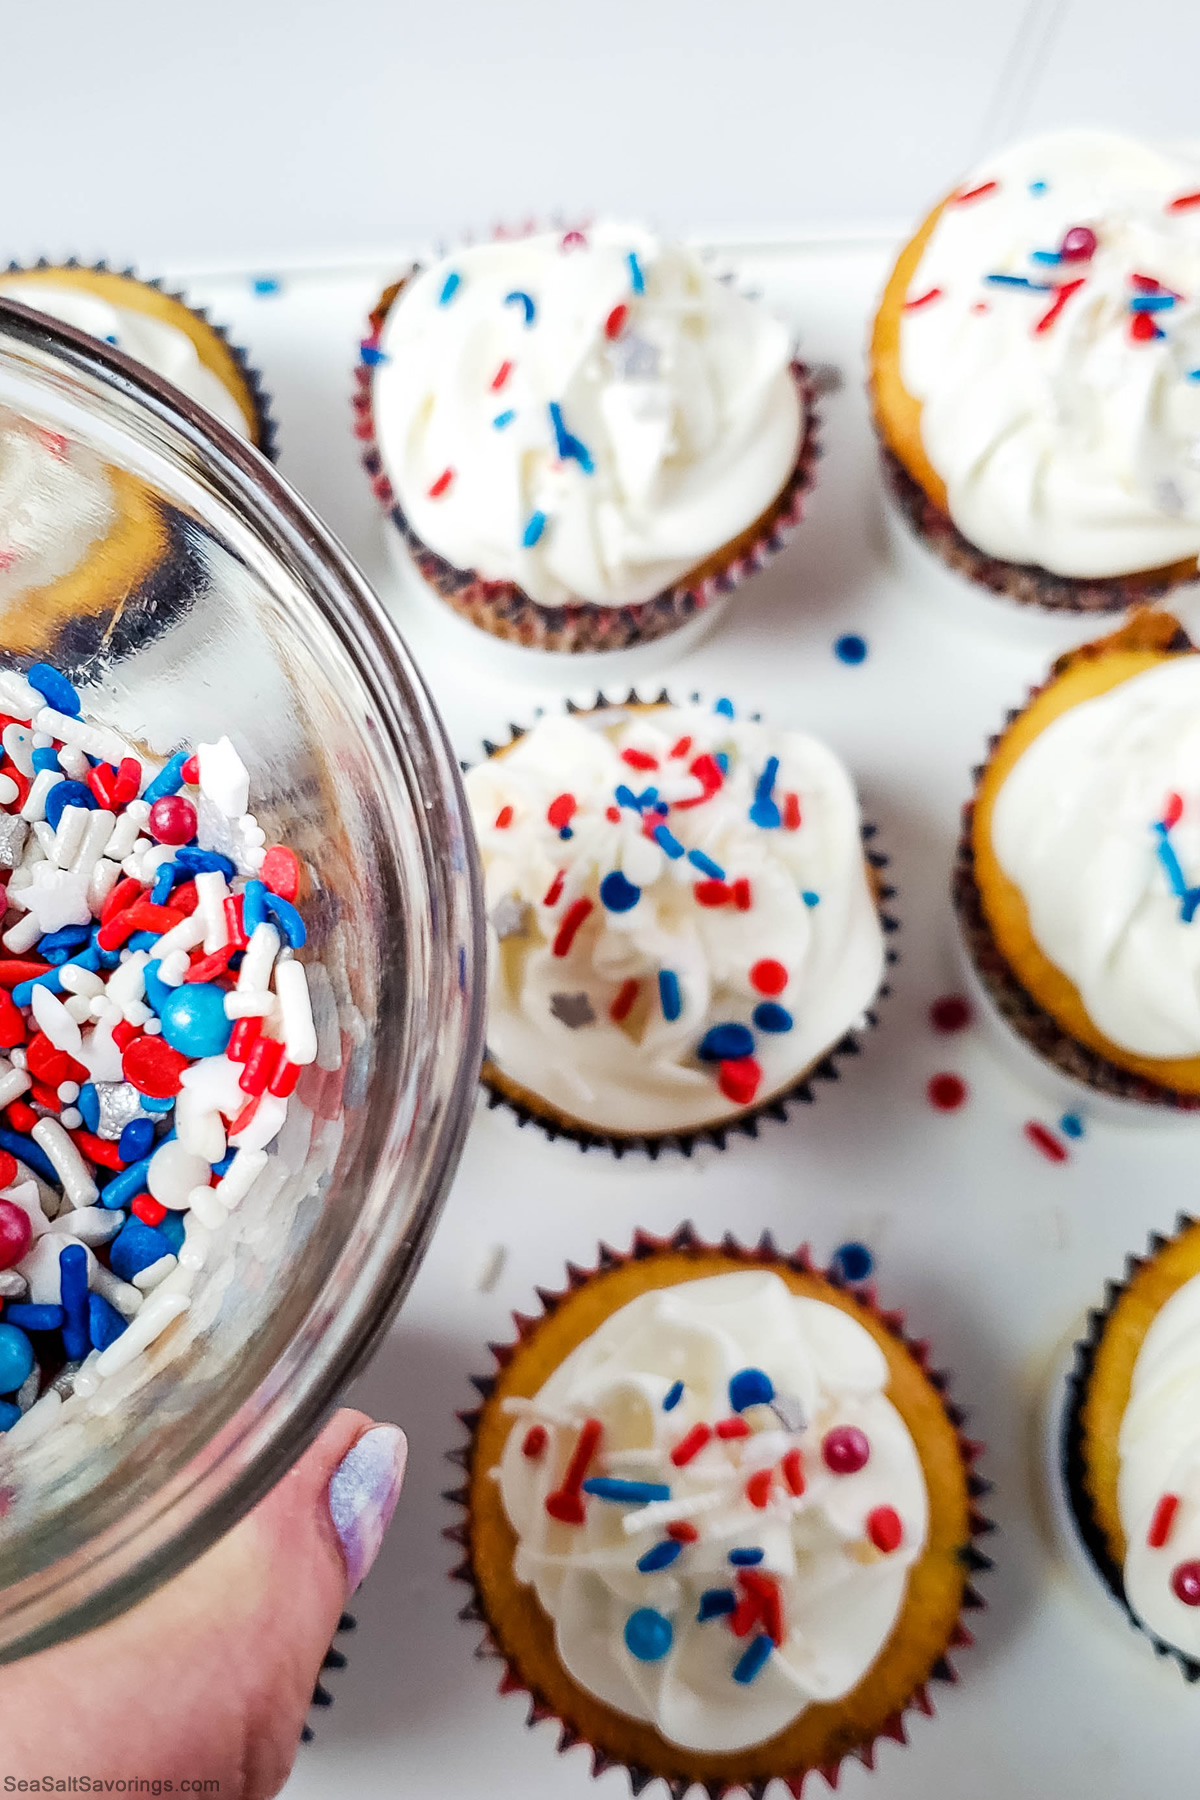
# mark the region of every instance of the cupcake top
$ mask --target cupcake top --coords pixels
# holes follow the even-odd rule
[[[1122,1421],[1119,1440],[1118,1506],[1127,1546],[1123,1574],[1126,1598],[1133,1611],[1160,1639],[1192,1657],[1200,1657],[1200,1277],[1194,1277],[1175,1290],[1156,1315],[1144,1339],[1135,1364],[1129,1403]]]
[[[582,232],[551,232],[466,247],[408,279],[387,313],[372,385],[377,439],[397,500],[419,538],[457,567],[496,581],[512,581],[539,604],[643,602],[671,586],[753,525],[782,490],[796,462],[802,436],[803,406],[790,369],[789,334],[762,308],[711,276],[691,249],[663,243],[641,225],[601,222]]]
[[[945,483],[947,510],[964,535],[988,554],[1076,578],[1116,576],[1174,565],[1200,553],[1200,170],[1128,139],[1097,132],[1070,131],[1016,145],[976,168],[937,215],[909,284],[900,332],[900,374],[905,390],[921,403],[920,434],[930,464]]]
[[[1072,981],[1093,1024],[1112,1044],[1137,1056],[1168,1059],[1200,1057],[1200,891],[1191,884],[1200,880],[1200,656],[1177,654],[1060,713],[1029,743],[1005,779],[994,802],[990,834],[996,858],[1024,899],[1033,936],[1047,958]]]
[[[881,927],[864,864],[859,809],[849,776],[831,751],[805,734],[734,717],[729,701],[714,707],[636,706],[544,719],[510,747],[471,770],[466,785],[482,853],[490,921],[489,1056],[502,1074],[588,1128],[632,1134],[700,1128],[787,1089],[859,1020],[879,988],[884,965]]]
[[[771,1271],[746,1269],[646,1292],[614,1313],[564,1360],[533,1399],[505,1402],[517,1416],[497,1472],[505,1510],[519,1540],[516,1569],[554,1621],[558,1653],[569,1674],[592,1694],[683,1747],[714,1752],[732,1751],[774,1737],[812,1703],[835,1700],[854,1689],[884,1648],[903,1606],[909,1570],[923,1549],[930,1519],[926,1483],[913,1438],[886,1393],[887,1360],[865,1327],[836,1305],[796,1295]]]
[[[229,388],[202,361],[190,336],[175,325],[136,308],[119,306],[110,298],[81,286],[56,283],[50,270],[44,275],[25,274],[0,280],[0,297],[11,298],[117,348],[200,403],[238,434],[249,437],[249,422]]]
[[[81,563],[90,547],[109,532],[117,517],[116,495],[99,459],[83,446],[0,407],[0,616],[31,592],[61,578]]]

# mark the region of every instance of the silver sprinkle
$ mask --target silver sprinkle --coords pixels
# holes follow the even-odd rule
[[[501,899],[491,913],[490,918],[499,939],[503,939],[526,936],[531,908],[515,896],[509,895]]]
[[[41,1378],[40,1370],[36,1364],[15,1395],[15,1401],[22,1414],[28,1411],[38,1398]]]
[[[597,1017],[588,996],[584,991],[572,994],[558,993],[551,995],[550,1009],[553,1016],[572,1030],[593,1024]]]
[[[0,869],[12,871],[17,867],[21,860],[29,830],[27,822],[17,814],[0,813]]]
[[[789,1394],[776,1393],[771,1403],[771,1408],[785,1430],[794,1433],[800,1433],[806,1429],[807,1421],[805,1413],[798,1398]]]
[[[52,1389],[60,1394],[64,1400],[70,1397],[73,1391],[76,1376],[81,1366],[80,1362],[67,1362],[50,1385]]]
[[[143,1109],[138,1091],[131,1082],[96,1082],[95,1087],[99,1108],[98,1137],[113,1141],[119,1139],[126,1125],[136,1119],[150,1116]]]

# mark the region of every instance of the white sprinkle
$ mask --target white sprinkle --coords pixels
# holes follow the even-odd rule
[[[121,875],[120,864],[103,856],[96,864],[90,878],[87,893],[87,900],[90,910],[98,918],[105,902]]]
[[[185,1295],[171,1293],[153,1296],[126,1330],[100,1356],[96,1365],[96,1374],[104,1380],[128,1364],[163,1332],[170,1323],[188,1309],[191,1300]]]
[[[116,1236],[127,1217],[123,1210],[94,1206],[75,1210],[70,1216],[70,1224],[73,1234],[88,1247],[100,1246],[109,1242]]]
[[[29,780],[33,775],[32,751],[33,747],[32,734],[27,727],[16,723],[12,723],[5,727],[0,737],[0,742],[4,750],[20,773]]]
[[[287,1058],[291,1063],[304,1066],[316,1060],[317,1042],[305,966],[294,958],[277,962],[274,973],[275,986],[281,1008],[282,1032]]]
[[[245,1017],[260,1017],[266,1020],[273,1020],[278,1012],[279,1006],[276,996],[267,989],[240,992],[236,989],[226,994],[224,1006],[227,1019],[235,1020]]]
[[[15,781],[9,775],[0,775],[0,803],[6,807],[11,806],[18,796],[19,790]]]
[[[137,1273],[133,1278],[133,1284],[143,1293],[152,1292],[179,1265],[175,1254],[169,1252]]]
[[[60,967],[59,976],[61,985],[69,994],[91,998],[103,994],[105,990],[105,982],[99,974],[78,964],[67,964]]]
[[[65,774],[71,779],[82,782],[86,781],[90,766],[86,755],[76,747],[65,744],[58,752],[58,761]]]
[[[82,1038],[79,1025],[68,1014],[62,1001],[42,983],[32,989],[31,1009],[38,1027],[56,1048],[74,1058],[78,1057],[82,1049]]]
[[[37,730],[47,733],[50,738],[79,748],[83,752],[116,766],[123,760],[133,754],[130,747],[119,734],[106,727],[61,713],[55,709],[43,705],[34,716],[33,723]]]
[[[161,1145],[151,1156],[146,1178],[146,1186],[153,1197],[171,1210],[186,1210],[191,1190],[204,1182],[209,1173],[209,1165],[205,1158],[187,1149],[178,1137]]]
[[[49,1159],[60,1178],[67,1199],[73,1207],[89,1207],[98,1200],[99,1191],[77,1147],[58,1121],[51,1118],[41,1118],[33,1128],[31,1135]]]
[[[198,903],[197,910],[204,922],[205,932],[203,943],[205,954],[210,955],[224,948],[229,941],[228,928],[224,910],[224,902],[229,893],[228,884],[220,870],[200,872],[194,877]]]
[[[83,1115],[76,1106],[64,1107],[59,1116],[60,1122],[66,1130],[73,1131],[81,1127],[83,1123]]]
[[[45,800],[51,789],[63,781],[64,777],[60,771],[47,769],[36,772],[20,816],[29,821],[45,821]]]
[[[233,1211],[246,1197],[269,1161],[266,1151],[262,1149],[254,1150],[239,1148],[235,1154],[228,1170],[213,1191],[227,1213]]]
[[[63,808],[54,838],[52,850],[47,850],[47,856],[61,868],[69,868],[74,865],[83,843],[91,816],[90,810],[82,806],[70,805]]]
[[[190,967],[188,951],[180,949],[171,951],[160,959],[158,972],[160,981],[165,985],[174,988],[182,985]]]
[[[237,819],[246,813],[249,794],[249,773],[243,761],[227,736],[222,736],[215,745],[199,744],[196,751],[199,768],[199,785],[202,793],[229,819]]]
[[[14,1066],[6,1073],[0,1075],[0,1109],[4,1108],[29,1090],[32,1084],[31,1078],[23,1067]]]
[[[204,932],[203,921],[199,918],[197,913],[193,913],[161,936],[156,947],[156,954],[161,960],[175,950],[189,951],[202,943]]]
[[[237,987],[240,992],[265,990],[269,987],[273,967],[281,945],[280,933],[268,920],[255,926],[238,975]]]
[[[83,837],[72,866],[78,869],[86,869],[91,877],[99,864],[115,823],[115,816],[112,812],[98,810],[87,813],[87,822]]]
[[[289,1103],[287,1099],[264,1093],[254,1114],[245,1127],[235,1135],[230,1135],[229,1142],[239,1149],[255,1150],[266,1148],[278,1134],[286,1119]]]
[[[27,1445],[38,1440],[53,1426],[63,1406],[62,1396],[53,1388],[49,1388],[6,1434],[4,1441],[9,1447]]]
[[[131,807],[120,815],[104,848],[104,855],[119,864],[132,852],[140,830],[141,822],[134,815]]]
[[[39,921],[35,913],[27,912],[25,916],[3,934],[3,944],[15,955],[22,955],[36,944],[42,933]],[[9,897],[10,904],[17,904],[17,896],[13,895],[10,886]]]
[[[66,1105],[71,1105],[79,1098],[80,1088],[78,1082],[67,1080],[59,1084],[56,1092],[59,1099]]]
[[[31,720],[43,705],[43,696],[16,671],[3,668],[0,672],[0,702],[4,711],[20,719]],[[12,755],[5,732],[4,748]]]
[[[191,1192],[188,1199],[189,1218],[194,1217],[205,1227],[211,1230],[217,1230],[227,1222],[228,1214],[216,1198],[216,1190],[208,1186],[197,1186]],[[186,1261],[186,1256],[181,1259]]]

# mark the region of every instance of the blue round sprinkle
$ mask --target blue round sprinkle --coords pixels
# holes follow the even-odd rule
[[[573,838],[574,832],[570,826],[564,826],[559,829],[559,838],[563,841],[568,841]]]
[[[820,902],[820,898],[819,894],[812,890],[804,890],[802,893],[802,898],[805,905],[811,908],[816,907]]]
[[[148,1155],[154,1142],[155,1135],[153,1122],[147,1118],[138,1118],[130,1121],[124,1128],[118,1141],[118,1152],[122,1160],[127,1163],[140,1161]]]
[[[96,810],[97,802],[90,789],[83,783],[71,780],[64,780],[55,784],[48,792],[45,802],[46,821],[54,831],[58,829],[62,813],[68,806],[81,807],[87,810]]]
[[[1040,195],[1047,191],[1048,184],[1043,180],[1039,179],[1029,183],[1029,192],[1033,195]]]
[[[1074,1139],[1080,1139],[1084,1134],[1084,1123],[1078,1114],[1071,1113],[1065,1113],[1059,1121],[1060,1128],[1067,1137]]]
[[[27,670],[26,679],[44,698],[49,706],[66,715],[74,717],[80,715],[81,705],[78,693],[70,681],[58,670],[46,663],[37,663]]]
[[[670,1651],[673,1641],[673,1629],[669,1619],[652,1608],[640,1608],[629,1615],[624,1630],[624,1637],[627,1648],[636,1659],[646,1662],[661,1660]]]
[[[852,1241],[839,1246],[833,1255],[832,1261],[835,1272],[845,1280],[852,1282],[865,1281],[870,1275],[874,1266],[873,1255],[863,1243]]]
[[[839,660],[848,665],[858,665],[864,661],[868,653],[868,647],[865,640],[859,634],[849,633],[841,636],[835,641],[834,651]]]
[[[630,881],[621,871],[613,870],[605,876],[600,885],[600,898],[607,909],[619,913],[627,912],[637,904],[641,896],[641,889]]]
[[[769,1404],[774,1397],[775,1392],[773,1384],[768,1375],[760,1369],[750,1367],[738,1371],[731,1379],[729,1385],[729,1398],[732,1409],[738,1413],[756,1404]]]
[[[34,1353],[29,1339],[22,1330],[10,1324],[0,1323],[0,1393],[10,1393],[19,1389],[34,1368]]]
[[[754,1035],[747,1026],[734,1022],[728,1022],[712,1026],[701,1041],[697,1053],[702,1060],[709,1061],[734,1060],[751,1056],[754,1049]]]
[[[161,1006],[162,1036],[172,1049],[196,1059],[223,1054],[234,1027],[225,1012],[225,990],[214,983],[187,983],[170,991]]]
[[[730,699],[723,697],[715,701],[714,712],[722,716],[732,719],[735,715],[734,705]]]
[[[789,1032],[794,1026],[793,1016],[786,1008],[774,1001],[764,1001],[755,1007],[753,1015],[755,1025],[762,1031],[775,1034]]]

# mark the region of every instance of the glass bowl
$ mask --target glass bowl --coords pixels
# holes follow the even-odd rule
[[[298,1091],[271,1170],[197,1279],[190,1312],[135,1366],[64,1410],[62,1422],[30,1444],[0,1445],[0,1660],[44,1647],[117,1613],[199,1554],[265,1493],[311,1438],[340,1388],[384,1328],[415,1272],[455,1166],[474,1096],[482,1045],[482,907],[457,765],[422,681],[371,592],[338,544],[264,459],[177,392],[105,346],[7,301],[0,308],[0,664],[52,661],[79,685],[85,710],[157,756],[228,732],[251,770],[251,806],[271,841],[289,843],[307,867],[308,964],[323,1049]]]

